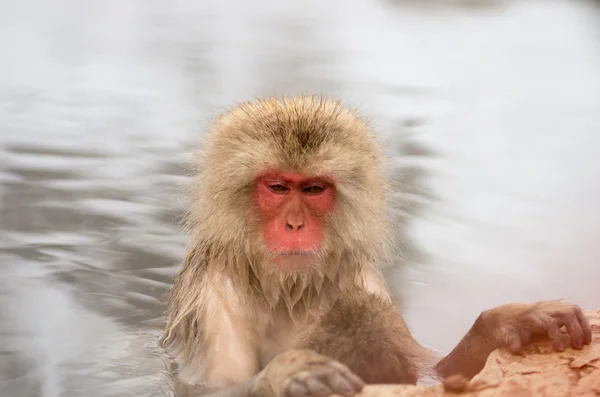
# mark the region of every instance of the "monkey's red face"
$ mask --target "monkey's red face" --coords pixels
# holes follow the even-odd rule
[[[276,172],[268,172],[258,178],[256,182],[255,198],[260,212],[264,220],[264,240],[268,249],[273,256],[272,263],[278,267],[290,270],[301,270],[314,264],[317,258],[317,254],[323,243],[324,216],[333,209],[335,197],[335,187],[332,181],[326,178],[311,178],[298,173]]]

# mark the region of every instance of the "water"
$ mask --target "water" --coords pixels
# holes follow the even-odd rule
[[[597,3],[573,0],[527,1],[409,1],[393,0],[342,2],[204,1],[1,0],[0,13],[0,396],[157,396],[169,393],[162,373],[167,365],[154,345],[162,326],[162,299],[182,257],[186,239],[178,227],[184,204],[177,190],[186,180],[189,147],[198,140],[208,119],[227,105],[258,96],[317,92],[342,97],[371,116],[393,160],[392,173],[404,183],[404,226],[398,231],[405,251],[390,279],[402,297],[402,308],[418,339],[441,350],[450,350],[480,311],[503,302],[566,298],[590,309],[600,307],[599,225],[600,179],[600,10]]]

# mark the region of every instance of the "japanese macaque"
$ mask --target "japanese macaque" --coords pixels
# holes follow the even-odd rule
[[[591,343],[591,328],[578,306],[559,301],[505,305],[481,313],[468,333],[448,356],[441,358],[416,342],[391,299],[377,264],[387,255],[393,231],[388,216],[381,150],[371,129],[354,111],[329,98],[298,97],[260,100],[243,104],[219,116],[210,127],[198,159],[198,171],[193,183],[193,205],[188,218],[191,238],[183,267],[169,295],[168,324],[162,342],[173,351],[180,380],[196,387],[194,394],[213,396],[320,397],[332,395],[353,396],[367,383],[415,383],[424,377],[443,378],[454,374],[470,378],[481,370],[490,352],[504,346],[517,353],[536,335],[549,337],[558,351]]]

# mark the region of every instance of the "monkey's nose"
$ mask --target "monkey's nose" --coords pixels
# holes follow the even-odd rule
[[[289,217],[286,221],[286,229],[289,231],[300,231],[304,226],[304,220],[301,218],[291,219]]]

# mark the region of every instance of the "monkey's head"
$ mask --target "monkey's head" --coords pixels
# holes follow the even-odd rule
[[[219,262],[285,276],[318,273],[333,277],[342,266],[357,268],[366,263],[374,263],[382,252],[386,233],[384,187],[379,146],[366,123],[353,111],[332,100],[309,97],[259,100],[241,105],[219,116],[211,125],[199,157],[199,172],[194,184],[195,204],[190,217],[190,227],[196,232],[192,244],[214,259],[208,262]]]

